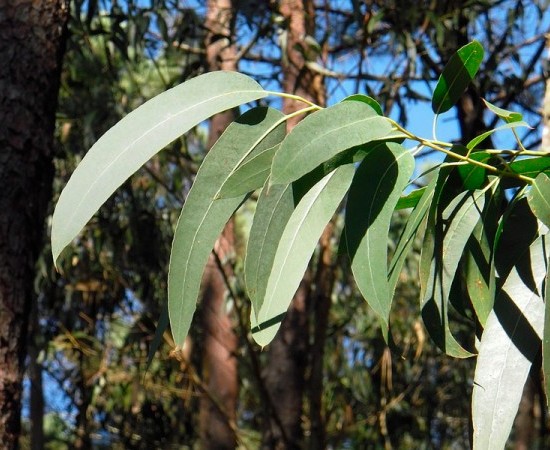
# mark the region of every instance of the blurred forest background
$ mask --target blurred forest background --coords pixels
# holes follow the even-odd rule
[[[242,283],[243,242],[252,216],[245,208],[228,224],[207,265],[201,302],[182,356],[173,357],[169,331],[147,369],[148,356],[166,299],[166,273],[173,229],[192,180],[205,153],[237,112],[222,113],[164,149],[116,192],[62,258],[59,274],[54,270],[48,241],[48,222],[59,193],[87,149],[118,120],[151,97],[190,78],[212,70],[238,70],[253,77],[268,89],[295,92],[320,104],[332,104],[353,93],[365,93],[380,101],[385,113],[416,130],[431,135],[430,93],[445,63],[458,48],[477,38],[487,51],[478,77],[452,112],[438,121],[463,143],[495,125],[481,102],[482,97],[501,107],[522,112],[532,127],[523,137],[527,149],[550,148],[543,140],[543,107],[549,63],[545,50],[550,21],[547,0],[383,0],[193,0],[8,0],[0,8],[0,61],[8,61],[0,75],[0,148],[0,174],[7,188],[0,195],[0,390],[1,434],[9,449],[18,439],[22,449],[173,449],[186,448],[221,449],[469,449],[469,417],[474,361],[448,358],[430,343],[419,316],[416,249],[401,277],[391,321],[402,354],[389,352],[373,315],[353,285],[348,262],[337,253],[341,219],[336,216],[327,229],[276,340],[263,351],[250,340],[249,305]],[[550,425],[538,367],[527,384],[509,446],[516,449],[550,448]],[[463,292],[453,314],[453,331],[472,349],[475,325],[467,295]],[[398,236],[407,211],[396,217],[394,235]],[[275,105],[290,113],[296,105],[287,99]],[[511,145],[499,136],[492,145]]]

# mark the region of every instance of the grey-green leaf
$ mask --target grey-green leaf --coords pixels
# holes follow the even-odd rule
[[[378,316],[384,337],[388,340],[389,318],[392,297],[388,283],[387,242],[391,218],[396,205],[414,170],[414,157],[399,144],[386,142],[367,154],[356,173],[351,186],[346,206],[345,227],[346,248],[351,261],[351,268],[358,287],[363,296]]]
[[[222,188],[219,194],[219,198],[225,198],[242,195],[253,191],[262,187],[267,179],[271,169],[271,165],[273,157],[280,146],[280,143],[270,148],[245,160],[228,179]]]
[[[473,79],[479,68],[483,59],[484,53],[483,48],[479,42],[473,41],[459,49],[450,59],[446,65],[438,81],[432,97],[432,109],[435,114],[440,114],[446,112],[454,106],[461,96],[468,85]]]
[[[245,198],[245,195],[224,199],[216,199],[223,185],[230,175],[251,151],[260,152],[271,147],[284,137],[284,127],[276,126],[280,122],[281,112],[268,108],[255,108],[244,114],[229,126],[204,159],[184,205],[176,227],[170,261],[168,281],[168,307],[171,327],[176,345],[182,345],[188,332],[196,304],[203,272],[210,253],[218,236],[229,218]]]
[[[544,305],[541,293],[542,286],[547,270],[547,256],[550,249],[549,240],[545,235],[536,239],[525,254],[516,264],[506,280],[489,316],[481,339],[474,380],[472,407],[474,449],[495,450],[504,448],[515,418],[524,387],[532,364],[539,350],[544,323]]]
[[[528,202],[531,209],[535,216],[548,227],[550,227],[550,178],[544,173],[540,173],[535,179],[527,196]]]
[[[304,274],[318,240],[327,224],[339,206],[349,187],[355,170],[352,164],[339,167],[327,175],[318,182],[303,196],[290,218],[281,236],[273,262],[268,281],[264,300],[261,309],[256,312],[257,318],[252,314],[251,320],[253,336],[256,342],[262,346],[267,345],[275,336],[280,324],[280,317],[285,314]]]
[[[182,134],[214,114],[269,95],[252,79],[236,72],[213,72],[195,78],[165,92],[150,100],[129,114],[103,135],[89,151],[77,168],[64,189],[56,206],[52,222],[52,253],[55,262],[65,246],[71,242],[99,208],[119,186],[156,153]]]
[[[300,122],[286,138],[274,158],[272,168],[270,184],[288,184],[298,179],[341,152],[353,147],[376,140],[381,140],[394,136],[391,123],[385,118],[377,115],[371,106],[365,103],[357,101],[345,101],[310,115]]]
[[[423,287],[422,310],[423,321],[431,337],[438,346],[449,355],[462,358],[472,356],[470,352],[466,351],[456,340],[450,330],[448,320],[449,297],[452,283],[455,277],[465,247],[475,226],[480,218],[480,213],[484,204],[484,191],[477,191],[473,193],[463,192],[453,198],[441,213],[436,213],[439,217],[433,225],[429,223],[427,227],[434,227],[433,232],[425,234],[432,240],[433,253],[427,279]]]
[[[259,197],[248,241],[245,263],[245,279],[247,292],[255,311],[260,311],[264,299],[270,272],[273,266],[273,261],[283,232],[294,209],[292,185],[276,185],[269,187],[267,181]]]

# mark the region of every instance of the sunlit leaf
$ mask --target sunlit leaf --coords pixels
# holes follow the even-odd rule
[[[337,209],[348,189],[355,171],[354,166],[350,164],[338,168],[326,176],[309,190],[303,197],[292,214],[281,236],[267,283],[266,293],[261,309],[256,311],[257,319],[252,315],[251,319],[253,336],[255,341],[262,346],[267,345],[274,337],[279,327],[281,316],[285,314],[304,274],[318,240],[327,224]]]
[[[423,188],[416,189],[412,191],[405,195],[402,195],[398,201],[397,206],[396,204],[395,210],[398,210],[417,207],[416,206],[424,194],[426,187],[421,187]]]
[[[550,227],[550,179],[545,173],[540,173],[535,179],[527,196],[528,202],[531,209],[535,216],[540,220],[548,227]]]
[[[484,54],[483,48],[479,42],[474,41],[459,49],[450,59],[443,70],[435,88],[432,99],[432,109],[435,114],[440,114],[445,112],[452,108],[462,95],[467,86],[474,78],[480,67]]]
[[[550,260],[546,262],[549,265],[546,276],[544,298],[545,309],[544,316],[544,327],[542,343],[542,351],[543,371],[544,385],[546,397],[546,402],[547,406],[550,406]]]
[[[251,78],[235,72],[212,72],[190,80],[153,98],[126,116],[102,136],[88,152],[73,174],[63,191],[56,206],[52,221],[52,254],[55,262],[65,246],[71,242],[99,208],[120,185],[156,153],[178,137],[214,114],[266,96],[267,92]]]
[[[544,305],[541,293],[542,285],[547,272],[547,257],[550,247],[548,237],[542,236],[536,240],[511,271],[498,296],[493,310],[488,317],[480,343],[473,388],[472,409],[474,449],[500,449],[504,448],[514,421],[531,366],[540,348],[544,322]]]
[[[227,198],[242,195],[253,191],[262,187],[267,179],[271,169],[271,165],[273,157],[280,146],[280,143],[275,146],[265,150],[260,153],[253,156],[244,161],[233,173],[224,184],[219,193],[219,198]]]
[[[273,267],[273,261],[283,232],[294,209],[292,185],[275,185],[268,187],[267,181],[259,197],[248,241],[245,263],[245,279],[247,292],[252,304],[254,311],[260,311],[264,299],[270,272]]]
[[[509,124],[520,122],[523,120],[522,114],[518,112],[509,111],[492,104],[486,100],[482,99],[485,104],[489,110]]]
[[[272,168],[270,184],[288,184],[298,179],[341,152],[351,148],[371,141],[383,139],[393,135],[391,123],[385,118],[377,115],[375,111],[367,104],[357,101],[346,101],[312,114],[300,122],[286,138],[274,158]]]
[[[378,115],[383,116],[383,112],[381,107],[380,105],[376,100],[369,96],[362,94],[353,94],[343,99],[342,101],[359,101],[365,103],[370,106],[375,110]]]
[[[474,138],[465,146],[470,150],[474,149],[476,147],[488,137],[494,133],[502,130],[518,128],[523,127],[530,128],[529,124],[522,121],[508,123],[507,124],[500,126],[485,132]]]
[[[268,108],[254,108],[243,115],[229,126],[204,159],[184,205],[176,227],[170,261],[168,281],[168,305],[171,328],[176,345],[182,345],[188,332],[195,308],[203,272],[210,253],[218,236],[229,218],[245,198],[245,195],[224,199],[216,199],[221,188],[230,175],[251,151],[259,153],[281,141],[285,135],[284,127],[279,126],[272,130],[281,118],[281,112]]]
[[[390,223],[395,207],[414,170],[414,157],[399,144],[388,143],[382,144],[367,155],[357,170],[351,186],[346,207],[345,222],[345,232],[346,246],[351,262],[352,271],[357,285],[363,296],[379,318],[384,336],[388,340],[389,318],[392,297],[388,282],[387,245]]]

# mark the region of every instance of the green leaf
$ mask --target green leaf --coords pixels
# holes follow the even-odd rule
[[[513,129],[521,127],[525,127],[530,128],[528,123],[521,121],[517,121],[519,122],[514,122],[506,124],[485,132],[474,138],[466,145],[466,148],[470,150],[474,149],[478,145],[495,132],[500,131],[507,129]]]
[[[470,190],[475,190],[482,187],[486,178],[486,169],[482,167],[471,164],[458,165],[458,172],[462,180],[465,189]],[[486,163],[493,157],[489,154],[481,151],[469,154],[470,159],[481,162]]]
[[[462,95],[467,86],[474,78],[480,67],[484,54],[483,48],[479,42],[474,41],[459,49],[450,59],[443,70],[435,88],[432,99],[432,109],[435,114],[440,114],[445,112],[452,108]]]
[[[159,348],[162,342],[164,333],[168,328],[169,324],[168,309],[167,303],[163,303],[161,307],[160,317],[159,318],[152,341],[151,341],[147,357],[145,372],[148,371],[155,355]]]
[[[339,206],[349,187],[355,171],[353,164],[349,164],[338,168],[323,178],[305,194],[292,214],[281,236],[267,283],[265,298],[261,308],[257,313],[257,320],[253,313],[251,319],[253,336],[256,342],[262,346],[267,345],[274,337],[279,327],[280,319],[285,313],[297,289],[318,241],[325,227]]]
[[[269,187],[267,181],[259,197],[248,241],[245,263],[245,280],[247,292],[255,312],[260,311],[264,299],[270,272],[282,234],[294,209],[293,189],[291,185],[276,185]]]
[[[358,168],[352,183],[347,201],[345,219],[345,232],[346,246],[355,280],[363,296],[376,313],[380,321],[384,337],[388,341],[389,319],[392,298],[388,282],[387,243],[391,218],[395,207],[414,170],[414,157],[399,144],[393,143],[385,143],[369,153]]]
[[[524,119],[521,113],[506,110],[496,106],[484,99],[482,99],[485,104],[489,110],[509,124],[520,122]]]
[[[434,177],[430,183],[424,188],[420,189],[414,192],[422,191],[422,195],[411,214],[407,220],[406,225],[400,237],[389,266],[388,275],[390,294],[393,297],[402,268],[406,260],[409,251],[414,242],[414,238],[421,224],[425,219],[432,202],[438,177]]]
[[[484,327],[488,316],[493,307],[496,287],[494,257],[494,241],[500,213],[500,204],[501,200],[500,189],[486,192],[485,204],[479,221],[476,225],[465,249],[465,270],[466,288],[480,324]]]
[[[451,356],[463,358],[473,355],[460,346],[450,331],[448,320],[449,297],[452,284],[458,269],[458,265],[471,234],[480,217],[480,212],[484,204],[484,191],[477,191],[473,193],[463,192],[453,198],[446,207],[437,204],[436,213],[431,215],[427,228],[424,245],[432,249],[428,275],[424,282],[421,308],[424,323],[431,337],[440,348]],[[424,271],[428,267],[426,263],[422,264]]]
[[[489,316],[480,343],[474,381],[472,404],[472,414],[474,434],[473,439],[474,449],[500,449],[504,448],[514,421],[532,363],[540,349],[544,323],[544,305],[541,294],[542,285],[546,274],[547,257],[550,247],[547,237],[543,236],[538,238],[511,271],[498,296],[493,310]]]
[[[542,354],[544,386],[545,389],[546,401],[547,406],[550,406],[550,260],[546,262],[548,266],[545,283],[544,301],[545,305],[544,320],[544,327],[542,343]]]
[[[212,72],[190,80],[153,98],[126,116],[102,136],[88,152],[73,174],[63,191],[56,206],[52,221],[52,254],[55,262],[61,252],[78,234],[92,216],[118,187],[156,153],[178,137],[214,114],[269,95],[255,81],[244,75],[234,72]]]
[[[281,141],[284,136],[284,127],[278,126],[273,129],[280,121],[281,112],[268,108],[254,108],[243,115],[229,126],[204,159],[184,205],[175,230],[170,261],[168,280],[168,305],[171,328],[177,346],[182,345],[188,332],[196,304],[203,272],[209,256],[217,238],[229,218],[244,200],[245,196],[216,200],[218,194],[226,180],[252,150],[259,153]]]
[[[353,94],[343,99],[342,101],[359,101],[364,103],[372,107],[376,113],[380,116],[383,116],[383,112],[381,107],[380,105],[376,100],[369,96],[362,94]]]
[[[523,159],[515,161],[509,164],[509,167],[513,172],[534,178],[540,173],[550,171],[550,157],[539,157]]]
[[[415,208],[418,203],[423,196],[425,191],[426,191],[426,187],[424,187],[411,191],[409,194],[401,196],[394,210],[398,210],[410,208]]]
[[[300,122],[286,138],[274,158],[272,168],[270,184],[288,184],[298,179],[341,152],[371,141],[384,139],[392,135],[392,126],[386,118],[378,116],[374,110],[367,104],[356,101],[346,101],[312,114]]]
[[[281,144],[276,145],[248,158],[239,166],[224,184],[219,194],[219,198],[224,198],[233,197],[246,194],[262,187],[267,179],[271,169],[271,165],[273,157]]]
[[[550,227],[550,179],[545,173],[540,173],[534,181],[528,193],[527,198],[530,207],[535,216],[548,227]]]

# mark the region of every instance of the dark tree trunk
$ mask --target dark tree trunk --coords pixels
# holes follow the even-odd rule
[[[237,362],[235,354],[238,342],[225,306],[226,288],[225,281],[216,258],[212,255],[209,260],[206,270],[203,294],[202,321],[204,334],[203,363],[203,374],[209,395],[203,395],[200,404],[200,421],[201,447],[205,450],[230,450],[236,447],[235,423],[238,392],[238,381]],[[208,31],[206,41],[207,65],[209,71],[220,70],[236,70],[236,53],[232,35],[234,15],[232,0],[208,0],[206,26]],[[227,111],[213,117],[210,123],[208,142],[208,148],[211,148],[226,128],[234,119],[236,115],[234,111]],[[231,254],[234,243],[233,223],[229,222],[217,243],[215,250],[222,262]]]
[[[30,430],[31,450],[44,450],[44,430],[43,426],[44,410],[44,399],[42,373],[42,365],[39,360],[42,347],[41,342],[40,330],[38,318],[39,314],[39,308],[38,301],[35,299],[31,309],[30,328],[30,341],[28,351],[28,368],[27,372],[30,383]]]
[[[268,361],[264,371],[264,380],[276,414],[280,421],[271,420],[264,426],[263,449],[297,449],[303,447],[302,413],[304,396],[306,391],[306,369],[309,363],[309,335],[310,321],[308,316],[311,301],[310,274],[305,278],[293,300],[277,335],[269,347]],[[307,69],[303,55],[298,49],[306,44],[303,38],[307,35],[313,35],[314,21],[314,3],[310,0],[281,0],[280,11],[287,24],[287,47],[281,51],[286,52],[286,64],[283,64],[283,90],[288,93],[293,93],[321,105],[325,103],[325,94],[322,77]],[[302,109],[306,105],[296,100],[284,98],[283,109],[286,114]],[[291,129],[299,122],[300,116],[287,121],[287,129]],[[316,370],[322,370],[322,351],[317,353]],[[310,399],[317,398],[319,378],[317,373],[315,380],[317,385],[311,393],[316,392]],[[325,332],[319,329],[320,333],[316,337],[318,344],[322,343],[319,339]],[[321,307],[322,314],[328,314],[328,308]],[[322,324],[325,320],[315,317]]]
[[[0,199],[0,441],[4,449],[16,448],[20,431],[21,385],[26,348],[28,320],[32,296],[35,261],[42,244],[44,221],[47,205],[50,199],[53,174],[53,136],[60,69],[68,7],[66,0],[3,0],[0,4],[0,177],[2,184]]]

